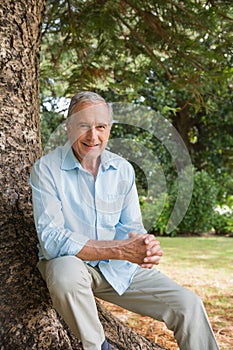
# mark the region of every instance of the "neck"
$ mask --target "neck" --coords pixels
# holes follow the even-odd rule
[[[99,156],[96,158],[91,158],[85,157],[84,159],[80,158],[80,156],[74,152],[75,156],[78,160],[84,169],[91,173],[95,178],[97,175],[100,163],[100,156]]]
[[[83,162],[80,162],[83,168],[89,172],[95,177],[97,176],[98,171],[100,163],[100,157],[96,158],[98,159],[86,159],[81,161]]]

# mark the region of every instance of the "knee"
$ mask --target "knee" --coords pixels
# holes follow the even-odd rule
[[[61,298],[65,296],[69,293],[73,293],[78,291],[84,288],[90,288],[92,282],[91,277],[89,273],[84,264],[71,264],[67,264],[66,260],[66,266],[63,265],[62,268],[53,268],[50,273],[47,274],[47,286],[51,295]]]
[[[185,319],[194,317],[204,309],[203,303],[200,297],[190,290],[184,289],[183,292],[180,297],[180,305],[178,313]]]

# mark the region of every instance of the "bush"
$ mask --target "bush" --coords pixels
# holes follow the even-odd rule
[[[219,205],[215,208],[215,212],[214,227],[216,234],[233,234],[233,196],[229,196],[223,205]]]
[[[215,209],[217,202],[217,197],[219,189],[217,185],[210,175],[204,170],[200,171],[194,170],[194,184],[191,202],[183,219],[179,226],[170,233],[173,237],[178,232],[182,234],[193,233],[199,234],[211,230],[214,226],[216,215]],[[178,191],[178,183],[174,182],[168,194],[163,194],[160,199],[149,199],[144,197],[140,199],[143,221],[147,230],[152,231],[161,235],[167,234],[166,229],[168,221],[174,207]],[[163,204],[163,208],[161,211],[161,202]]]
[[[179,226],[179,230],[183,233],[187,233],[188,232],[201,234],[199,233],[207,232],[213,228],[215,217],[215,212],[214,210],[217,204],[217,198],[219,190],[218,186],[212,178],[206,171],[202,170],[203,171],[195,171],[194,176],[194,185],[191,202],[186,214],[183,220]]]
[[[160,234],[161,235],[167,234],[166,233],[166,229],[167,225],[171,212],[171,206],[169,202],[169,197],[167,194],[163,194],[158,198],[151,198],[141,197],[140,200],[142,216],[144,225],[147,231],[151,233],[155,232]],[[174,235],[175,231],[171,234]]]

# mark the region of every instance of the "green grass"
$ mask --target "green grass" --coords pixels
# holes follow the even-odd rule
[[[233,273],[233,238],[217,237],[172,237],[174,238],[166,237],[159,237],[158,240],[159,240],[164,251],[164,259],[166,264],[170,264],[175,262],[180,268],[185,267],[201,267],[209,270],[224,270],[224,274]],[[161,265],[165,264],[162,260]]]

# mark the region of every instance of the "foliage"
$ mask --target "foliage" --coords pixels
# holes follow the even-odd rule
[[[139,98],[138,87],[142,86],[146,87],[148,82],[166,85],[167,93],[179,90],[183,100],[196,105],[202,105],[206,103],[207,95],[204,99],[204,94],[215,86],[221,86],[230,77],[230,62],[232,58],[230,52],[231,38],[230,34],[231,22],[231,7],[228,1],[218,3],[202,1],[192,1],[180,3],[159,0],[155,2],[151,0],[144,1],[126,0],[79,1],[75,0],[49,0],[47,4],[47,12],[44,25],[43,38],[42,65],[42,84],[44,79],[58,90],[64,83],[67,94],[84,88],[89,89],[112,90],[118,94],[123,94],[127,99]]]
[[[233,234],[233,196],[228,196],[225,200],[223,205],[218,205],[215,210],[214,227],[215,230],[217,234]]]
[[[221,235],[224,234],[231,234],[232,236],[233,230],[233,225],[232,212],[230,213],[226,213],[222,214],[218,213],[215,214],[214,221],[213,225],[216,233]]]
[[[89,89],[99,92],[110,101],[132,102],[149,106],[171,120],[181,135],[192,156],[194,164],[197,168],[218,174],[230,173],[228,160],[232,155],[232,83],[232,8],[230,1],[218,2],[197,1],[179,2],[159,0],[155,1],[113,0],[89,1],[71,0],[48,0],[43,28],[43,38],[41,56],[41,77],[42,105],[50,99],[73,95],[76,91]]]
[[[42,145],[44,149],[49,139],[56,128],[59,125],[64,121],[64,116],[59,113],[53,111],[49,111],[45,106],[43,106],[43,110],[41,112],[41,129]]]
[[[190,205],[186,214],[184,218],[179,227],[182,232],[190,232],[199,233],[206,232],[210,231],[213,227],[214,218],[215,214],[214,210],[217,204],[217,198],[219,189],[213,178],[210,177],[206,171],[202,170],[203,171],[196,171],[194,175],[194,188]]]
[[[83,1],[73,0],[48,0],[43,33],[43,43],[41,55],[41,87],[51,96],[68,96],[81,89],[99,90],[116,99],[139,102],[144,95],[145,104],[150,104],[159,100],[159,108],[170,108],[175,111],[178,106],[176,100],[181,100],[183,105],[191,104],[197,107],[204,106],[211,110],[219,91],[227,85],[232,74],[231,65],[231,13],[232,9],[228,1],[216,3],[202,1],[198,2],[194,1],[178,3],[159,0],[155,2],[151,0],[144,1],[122,0]]]
[[[179,226],[170,233],[174,237],[178,232],[184,234],[191,233],[200,234],[204,232],[207,232],[214,228],[216,223],[216,215],[215,208],[217,204],[217,197],[219,189],[214,180],[210,177],[206,171],[196,171],[194,173],[194,185],[191,202],[185,215]],[[149,227],[151,232],[159,233],[161,235],[167,234],[166,230],[168,221],[173,209],[177,197],[178,185],[177,181],[175,181],[172,186],[169,193],[163,194],[165,202],[161,196],[159,199],[142,197],[140,197],[143,220],[147,228]],[[160,209],[160,201],[163,201],[164,205],[163,209],[160,215],[158,215],[158,206]]]
[[[153,233],[161,235],[165,235],[166,233],[166,229],[169,218],[171,214],[172,210],[171,206],[169,202],[169,198],[167,194],[163,194],[162,198],[150,198],[150,199],[141,197],[140,199],[140,203],[143,220],[143,222],[147,231]],[[170,235],[175,236],[177,232],[176,228]],[[161,209],[161,203],[163,204],[163,208],[162,213],[160,213]]]

